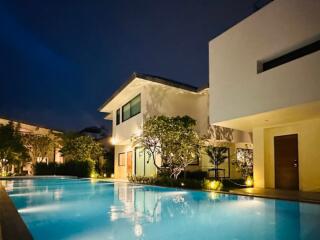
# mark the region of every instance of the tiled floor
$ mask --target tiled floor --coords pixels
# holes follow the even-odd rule
[[[320,204],[320,192],[302,192],[298,191],[280,190],[276,189],[260,188],[245,188],[241,189],[237,189],[231,190],[228,192],[231,193],[249,196],[263,197],[268,198],[279,199],[305,202],[316,203]]]

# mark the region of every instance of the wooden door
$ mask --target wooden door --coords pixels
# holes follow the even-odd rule
[[[297,133],[292,135],[278,136],[274,137],[274,143],[275,165],[275,187],[279,189],[295,190],[299,190],[299,177],[298,154],[298,137]]]
[[[132,176],[132,151],[128,152],[127,153],[127,174],[128,176]]]

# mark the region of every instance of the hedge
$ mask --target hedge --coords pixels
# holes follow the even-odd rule
[[[94,161],[89,160],[85,161],[79,161],[71,160],[61,164],[51,163],[48,164],[44,163],[37,163],[34,165],[34,169],[35,175],[64,175],[82,177],[90,177],[92,173],[94,173],[95,164]]]

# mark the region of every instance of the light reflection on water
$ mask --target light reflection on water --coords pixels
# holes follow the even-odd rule
[[[23,180],[1,181],[35,239],[317,239],[320,234],[320,205],[281,201],[197,191],[188,191],[169,188],[135,185],[124,183],[112,183],[86,180],[66,179],[43,179],[31,180]]]

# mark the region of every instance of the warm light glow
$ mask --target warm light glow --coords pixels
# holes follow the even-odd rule
[[[114,178],[114,174],[112,172],[111,177],[112,178]]]
[[[112,145],[116,145],[116,138],[115,137],[111,137],[111,143]]]
[[[215,190],[220,190],[222,186],[222,183],[219,181],[213,180],[215,181],[210,182],[210,189]]]
[[[211,200],[215,200],[219,198],[219,194],[215,193],[216,192],[211,192],[210,195],[209,195]]]
[[[182,187],[185,185],[182,181],[181,184]]]
[[[91,178],[95,178],[99,176],[98,175],[95,171],[92,171],[92,173],[90,175]]]
[[[245,183],[247,187],[252,187],[253,185],[253,181],[251,177],[249,176],[248,176]]]

